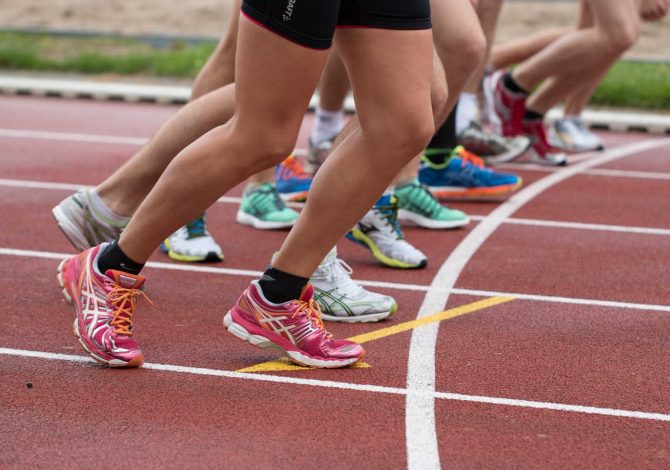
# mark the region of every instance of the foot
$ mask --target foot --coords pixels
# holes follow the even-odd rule
[[[427,259],[425,255],[405,240],[400,224],[397,219],[398,215],[398,204],[396,196],[385,196],[376,203],[347,235],[347,238],[369,249],[375,258],[384,265],[394,268],[411,269],[424,268],[427,264]]]
[[[491,132],[486,131],[479,123],[472,121],[468,127],[458,136],[458,143],[480,157],[489,165],[494,165],[509,162],[515,160],[527,151],[530,145],[530,138],[521,135],[506,138]]]
[[[398,199],[399,204],[398,219],[404,222],[407,221],[424,228],[433,229],[445,229],[463,227],[469,223],[469,219],[467,215],[461,211],[450,209],[440,204],[430,191],[427,186],[421,184],[416,180],[409,183],[396,187],[394,194]]]
[[[162,243],[160,248],[164,252],[173,260],[185,262],[213,262],[222,261],[224,257],[221,248],[207,230],[204,213],[179,229]]]
[[[512,137],[523,134],[523,127],[522,122],[525,111],[525,104],[527,95],[520,93],[516,93],[506,87],[503,79],[505,72],[500,70],[485,78],[483,84],[488,120],[495,133],[508,137]]]
[[[257,281],[253,281],[240,297],[235,306],[224,316],[224,324],[229,332],[238,338],[261,348],[280,349],[292,362],[304,366],[322,368],[335,368],[348,366],[362,360],[365,354],[364,349],[358,344],[350,341],[334,339],[324,328],[318,305],[313,299],[314,289],[308,283],[299,299],[280,304],[273,304],[266,299]]]
[[[569,152],[583,152],[604,150],[604,145],[600,138],[588,129],[584,122],[578,117],[572,117],[555,120],[549,129],[548,136],[548,140],[552,147]]]
[[[305,167],[306,171],[314,176],[329,154],[335,139],[335,136],[330,139],[328,139],[317,144],[310,138],[308,142],[308,150],[307,159]]]
[[[531,146],[529,150],[530,161],[541,165],[556,166],[563,166],[567,164],[567,158],[565,153],[558,151],[552,147],[548,140],[546,130],[542,120],[538,119],[536,120],[526,120],[523,122],[525,134],[531,138]]]
[[[144,282],[144,277],[113,270],[109,270],[104,274],[100,273],[97,267],[97,257],[106,244],[88,249],[78,255],[62,261],[58,268],[58,280],[67,302],[73,305],[75,311],[74,332],[86,352],[98,362],[116,368],[129,368],[142,366],[144,357],[133,336],[132,316],[140,296],[146,295],[140,290]]]
[[[275,185],[271,183],[266,183],[252,189],[245,191],[243,195],[241,204],[236,216],[236,220],[241,224],[248,225],[258,229],[280,229],[292,227],[298,218],[298,213],[292,209],[287,207],[277,193]]]
[[[127,220],[112,220],[95,210],[92,203],[89,189],[82,189],[62,201],[52,209],[52,214],[65,236],[78,251],[82,251],[104,242],[110,242],[118,237],[127,224]]]
[[[337,257],[336,251],[332,250],[318,267],[311,277],[310,282],[314,288],[314,298],[320,306],[323,320],[354,323],[359,322],[373,322],[388,318],[397,311],[397,304],[392,297],[368,291],[351,279],[352,269],[342,260]]]
[[[431,192],[440,200],[459,199],[496,199],[511,194],[520,188],[522,184],[522,179],[514,174],[496,171],[486,168],[482,160],[462,147],[458,147],[453,150],[451,155],[443,164],[437,165],[431,162],[424,156],[419,173],[419,181],[423,184],[427,185]]]
[[[291,155],[277,166],[275,172],[276,191],[284,201],[293,202],[305,202],[312,180],[311,176],[306,173],[304,168],[296,157]]]

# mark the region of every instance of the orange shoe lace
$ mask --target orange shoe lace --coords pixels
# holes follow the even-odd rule
[[[152,305],[154,304],[147,295],[140,289],[129,289],[116,285],[108,294],[108,299],[114,307],[113,316],[110,325],[114,326],[114,333],[123,335],[132,336],[132,317],[137,303],[140,297],[144,297]]]
[[[298,307],[292,315],[292,318],[296,316],[300,311],[304,311],[309,319],[315,327],[325,332],[328,338],[333,337],[330,333],[326,331],[321,316],[321,311],[320,306],[313,298],[308,301],[296,300]]]
[[[311,177],[305,172],[304,168],[300,162],[294,155],[291,155],[285,159],[282,164],[285,167],[289,174],[300,179],[308,179]]]
[[[464,163],[470,163],[480,168],[484,168],[485,165],[483,160],[475,154],[469,151],[463,147],[460,146],[456,148],[456,151]]]

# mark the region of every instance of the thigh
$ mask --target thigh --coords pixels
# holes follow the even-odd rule
[[[619,0],[615,1],[607,0],[585,0],[586,6],[590,11],[596,26],[606,31],[613,31],[620,28],[638,27],[639,19],[639,0]]]

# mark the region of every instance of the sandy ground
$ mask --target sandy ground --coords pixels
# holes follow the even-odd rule
[[[228,19],[232,12],[232,0],[119,0],[0,0],[0,28],[38,28],[62,30],[101,31],[128,34],[165,34],[203,36],[218,36],[225,30]],[[577,1],[561,1],[507,1],[504,5],[498,31],[498,41],[519,37],[546,27],[575,25],[578,7]],[[666,18],[662,23],[644,24],[640,41],[627,55],[631,57],[670,59],[670,19]]]

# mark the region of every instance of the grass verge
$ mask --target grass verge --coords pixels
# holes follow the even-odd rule
[[[0,32],[0,69],[16,70],[70,72],[94,74],[107,73],[126,75],[152,75],[184,78],[195,76],[215,47],[215,42],[206,42],[195,45],[187,45],[177,39],[165,48],[156,48],[139,40],[107,37],[78,38],[22,33]],[[670,63],[647,63],[622,61],[615,65],[596,92],[591,102],[594,105],[670,111]]]

